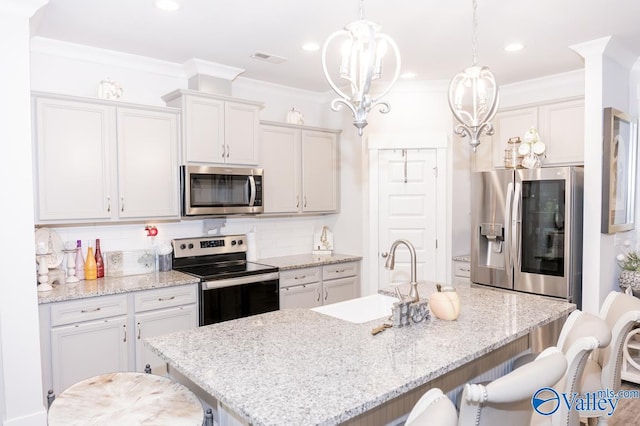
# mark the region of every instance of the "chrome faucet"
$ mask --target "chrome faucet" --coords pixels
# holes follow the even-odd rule
[[[410,292],[408,298],[410,302],[419,302],[419,297],[416,278],[416,255],[414,246],[407,240],[403,239],[394,241],[391,247],[384,267],[389,270],[393,270],[395,266],[395,252],[398,245],[403,244],[409,249],[411,260]]]

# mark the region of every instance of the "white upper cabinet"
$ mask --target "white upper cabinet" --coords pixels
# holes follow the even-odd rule
[[[301,139],[302,169],[302,208],[304,212],[328,212],[337,210],[338,188],[337,139],[336,134],[317,131],[303,130]]]
[[[224,96],[189,90],[177,90],[162,97],[168,106],[181,108],[183,113],[182,164],[222,164],[255,165],[259,164],[259,118],[263,103],[241,100]]]
[[[104,101],[38,94],[34,99],[35,111],[35,157],[36,223],[68,223],[156,218],[179,218],[178,112],[167,108],[144,107]]]
[[[472,161],[472,170],[477,171],[488,170],[505,167],[504,160],[504,152],[507,147],[509,138],[518,137],[523,140],[525,134],[532,126],[536,128],[542,141],[546,144],[546,152],[542,162],[542,167],[564,165],[581,165],[584,161],[584,101],[581,97],[553,102],[505,109],[498,112],[492,122],[495,129],[494,135],[481,137],[481,143]]]
[[[301,135],[299,129],[264,124],[261,128],[261,165],[265,172],[263,186],[264,213],[296,213],[300,211],[301,201],[301,166],[300,141]]]
[[[267,122],[263,122],[261,129],[261,165],[264,170],[264,213],[328,213],[338,211],[339,181],[338,156],[338,131]]]
[[[175,113],[163,112],[126,108],[117,108],[117,125],[118,177],[119,199],[119,218],[172,217],[179,215],[178,130],[178,119]]]
[[[57,221],[69,219],[110,219],[115,208],[115,200],[112,195],[112,164],[114,147],[115,110],[110,106],[57,99],[37,98],[35,102],[35,114],[37,121],[35,126],[36,148],[35,174],[37,219],[41,221]]]

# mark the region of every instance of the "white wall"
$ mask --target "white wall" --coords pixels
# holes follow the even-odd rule
[[[4,242],[0,250],[0,267],[4,273],[0,287],[0,423],[7,426],[46,425],[46,413],[43,403],[41,376],[35,265],[34,255],[32,181],[30,132],[31,128],[29,86],[29,18],[46,2],[42,1],[2,0],[0,4],[0,53],[5,60],[0,69],[0,157],[4,160],[0,172],[0,195],[5,204],[1,214],[0,231]]]
[[[39,38],[35,38],[32,45],[31,81],[33,90],[96,98],[98,83],[107,77],[117,81],[124,87],[123,102],[164,106],[161,96],[176,89],[187,87],[187,78],[182,65],[74,44]],[[299,218],[228,218],[223,233],[245,233],[255,227],[257,233],[258,257],[268,257],[311,252],[313,234],[327,224],[334,232],[334,247],[336,252],[361,255],[361,233],[359,228],[347,225],[361,218],[360,196],[359,155],[359,141],[354,141],[350,129],[341,136],[342,214]],[[332,112],[328,107],[327,95],[269,84],[239,77],[232,84],[232,96],[264,102],[265,106],[261,113],[261,120],[284,122],[291,107],[298,108],[304,115],[306,125],[340,129],[344,122],[345,114]],[[145,236],[143,224],[126,225],[96,225],[56,228],[64,241],[82,239],[85,249],[88,241],[100,237],[103,251],[146,248],[152,243]],[[158,223],[159,235],[155,239],[159,241],[203,234],[203,223],[197,220],[177,223]]]

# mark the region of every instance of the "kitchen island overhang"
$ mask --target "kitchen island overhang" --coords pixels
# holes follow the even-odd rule
[[[424,391],[431,387],[441,387],[446,392],[529,349],[529,333],[555,321],[562,321],[576,306],[564,301],[526,294],[475,288],[459,288],[462,310],[457,321],[433,320],[398,329],[393,328],[373,337],[369,331],[385,318],[362,324],[350,323],[306,309],[283,310],[148,339],[144,343],[166,361],[173,377],[189,387],[206,402],[220,411],[218,416],[230,411],[235,422],[257,425],[288,424],[294,425],[347,423],[367,417],[388,421],[406,414]]]

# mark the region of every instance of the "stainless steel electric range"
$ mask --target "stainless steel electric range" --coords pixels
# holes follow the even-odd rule
[[[229,235],[227,236],[210,236],[176,239],[172,240],[173,248],[173,269],[200,278],[199,289],[199,325],[201,326],[277,310],[279,309],[279,269],[275,267],[246,261],[247,240],[245,235]]]

